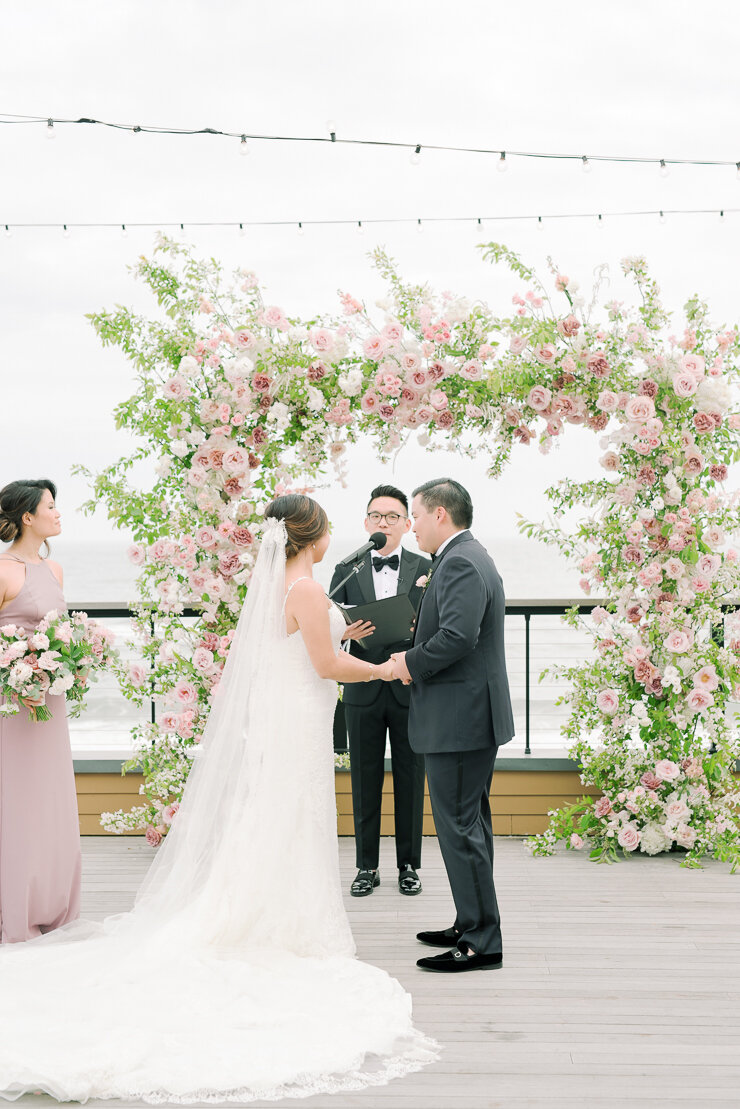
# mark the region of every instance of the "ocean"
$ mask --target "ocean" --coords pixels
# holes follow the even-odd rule
[[[568,711],[555,703],[563,688],[551,679],[537,680],[542,669],[556,662],[569,663],[590,657],[588,637],[564,626],[557,616],[535,616],[531,617],[530,740],[533,754],[553,753],[565,749],[560,730]],[[81,544],[61,537],[54,541],[53,556],[64,566],[65,592],[70,607],[85,608],[112,602],[130,602],[135,596],[136,569],[126,558],[127,542],[110,541]],[[493,557],[502,576],[508,601],[573,600],[583,596],[578,586],[580,574],[551,549],[524,538],[479,535]],[[75,757],[125,757],[131,752],[131,727],[149,718],[149,705],[140,710],[124,699],[114,681],[105,677],[92,688],[87,700],[87,707],[80,718],[69,723]],[[520,616],[507,617],[506,638],[507,662],[518,736],[506,752],[523,751],[525,739],[525,680],[524,619]],[[365,541],[363,531],[334,537],[325,560],[316,569],[317,577],[327,588],[335,562]],[[114,630],[124,655],[134,655],[126,619],[107,620],[106,624]],[[413,541],[406,544],[415,551]]]

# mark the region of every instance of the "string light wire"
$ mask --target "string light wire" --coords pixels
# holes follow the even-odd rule
[[[477,147],[345,137],[338,136],[333,124],[328,135],[287,135],[253,134],[245,130],[232,131],[209,127],[190,128],[123,123],[89,117],[69,118],[12,114],[0,112],[0,125],[15,126],[45,126],[49,134],[55,134],[54,128],[61,126],[93,126],[139,133],[185,136],[206,135],[237,139],[242,147],[249,141],[270,142],[335,144],[406,150],[418,157],[422,145],[425,150],[453,153],[479,154],[497,156],[502,171],[511,158],[581,162],[582,167],[589,169],[592,162],[655,165],[664,174],[671,165],[738,167],[738,159],[667,158],[658,156],[624,155],[607,155],[560,152],[503,149],[499,147]]]

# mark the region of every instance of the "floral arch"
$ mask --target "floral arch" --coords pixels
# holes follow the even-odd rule
[[[725,488],[729,465],[738,459],[738,331],[711,325],[707,306],[696,297],[687,302],[680,335],[673,335],[655,283],[640,257],[622,263],[637,292],[634,307],[611,301],[596,321],[571,280],[551,266],[553,293],[514,255],[498,243],[482,247],[485,259],[508,266],[520,285],[510,314],[404,283],[386,253],[376,250],[373,261],[388,285],[390,306],[383,321],[374,321],[360,300],[341,292],[339,314],[302,322],[263,301],[256,275],[241,270],[227,280],[217,263],[197,260],[184,246],[160,236],[152,260],[142,259],[135,270],[159,302],[158,316],[145,319],[124,308],[90,316],[103,344],[117,344],[136,367],[138,389],[116,409],[117,424],[142,441],[137,450],[90,478],[95,494],[87,510],[102,500],[115,524],[133,531],[132,559],[139,567],[137,629],[142,658],[119,675],[124,694],[140,702],[152,692],[162,708],[156,723],[136,729],[134,765],[144,770],[143,803],[130,813],[103,814],[109,830],[144,829],[155,844],[174,817],[255,561],[264,506],[278,492],[312,486],[330,465],[341,477],[347,444],[370,435],[383,453],[398,450],[411,433],[471,455],[487,455],[490,476],[500,473],[515,448],[535,440],[546,453],[571,424],[586,425],[601,437],[603,478],[549,488],[555,525],[522,524],[524,531],[578,559],[586,592],[594,588],[611,599],[584,622],[596,649],[594,662],[562,671],[569,681],[570,719],[565,729],[585,782],[604,794],[553,814],[549,829],[531,843],[535,852],[550,853],[559,837],[578,848],[588,841],[596,859],[641,849],[649,854],[683,846],[689,866],[706,854],[740,864],[739,795],[733,774],[740,747],[730,704],[740,698],[740,625],[728,607],[740,584],[740,564],[730,543],[740,521],[738,494]],[[156,457],[156,481],[148,490],[132,487],[131,470],[139,460]],[[203,610],[195,629],[181,614],[191,604]],[[579,518],[575,531],[562,521],[575,508]]]

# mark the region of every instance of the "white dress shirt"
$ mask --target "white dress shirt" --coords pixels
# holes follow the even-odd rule
[[[438,548],[434,553],[433,558],[435,559],[440,556],[442,552],[445,548],[452,540],[465,531],[469,531],[469,529],[462,529],[459,531],[454,533],[445,540]]]
[[[398,591],[398,584],[400,572],[400,560],[402,552],[402,548],[400,544],[390,552],[374,552],[372,574],[375,596],[378,600],[396,596]],[[385,558],[397,553],[399,560],[399,566],[395,570],[385,565],[381,570],[376,570],[374,565],[376,557]]]

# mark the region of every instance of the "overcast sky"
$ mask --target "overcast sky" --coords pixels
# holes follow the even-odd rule
[[[43,126],[0,128],[0,305],[2,335],[0,481],[45,474],[58,479],[67,537],[99,539],[112,533],[103,513],[87,522],[73,512],[87,492],[68,472],[74,461],[100,467],[126,449],[125,438],[113,431],[111,408],[130,391],[130,371],[118,351],[103,351],[83,314],[125,302],[146,311],[150,303],[125,268],[153,247],[153,231],[87,230],[15,230],[7,239],[1,226],[31,222],[185,222],[185,237],[205,254],[256,270],[267,284],[269,300],[298,315],[334,308],[337,287],[373,302],[383,292],[366,256],[379,243],[397,258],[406,277],[504,305],[516,286],[481,261],[473,246],[482,236],[472,225],[370,226],[361,236],[352,228],[257,228],[242,239],[233,229],[188,229],[188,221],[290,220],[507,216],[634,209],[710,208],[712,215],[604,219],[602,229],[590,220],[485,223],[482,238],[503,240],[541,269],[549,253],[588,290],[596,266],[608,262],[612,282],[603,299],[625,294],[618,263],[624,254],[645,253],[673,309],[695,291],[708,298],[718,323],[738,320],[739,213],[719,221],[718,209],[740,208],[740,185],[733,168],[674,167],[663,180],[655,167],[595,165],[588,175],[575,163],[512,160],[507,174],[497,173],[495,157],[425,152],[414,166],[405,151],[255,142],[244,159],[238,141],[206,136],[187,138],[59,126],[56,141],[46,141]],[[340,0],[177,0],[67,0],[3,5],[0,111],[278,134],[325,135],[331,118],[340,136],[524,150],[740,160],[737,5],[729,0],[699,5],[678,0],[577,0],[565,6],[542,0],[519,4],[487,0],[374,0],[373,4]],[[367,485],[389,476],[405,487],[447,470],[470,486],[487,532],[514,534],[514,512],[542,513],[541,489],[557,475],[586,472],[594,463],[595,438],[572,429],[561,451],[544,460],[533,448],[515,454],[516,466],[495,485],[484,478],[485,465],[408,451],[392,473],[359,447],[352,458],[349,489],[320,496],[345,533],[364,507]]]

